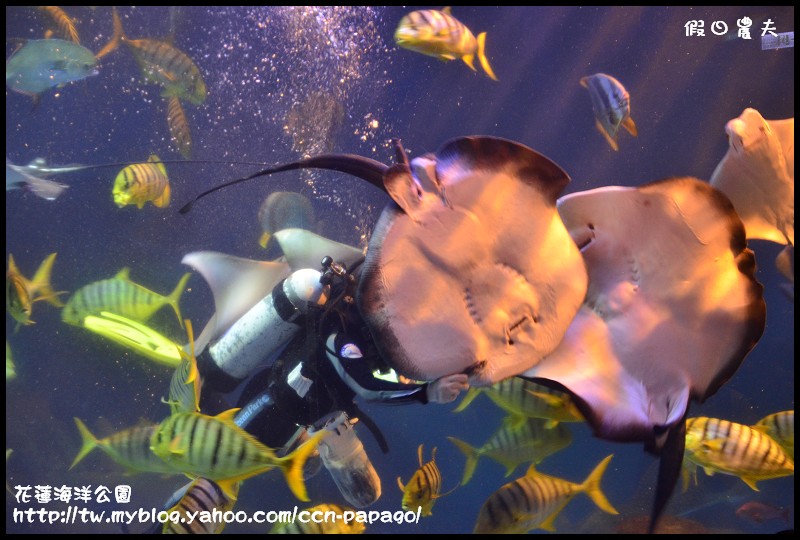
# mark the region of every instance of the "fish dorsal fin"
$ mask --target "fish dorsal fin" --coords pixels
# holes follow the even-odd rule
[[[539,473],[537,471],[535,468],[535,464],[532,463],[527,470],[525,474],[525,476],[532,477]]]
[[[397,482],[398,486],[403,494],[405,491],[405,487],[402,481],[400,476],[397,477]]]
[[[166,168],[159,158],[156,154],[151,154],[148,159],[148,162],[155,164],[159,171],[165,176],[167,176]]]
[[[442,13],[449,15],[451,15],[451,8],[450,6],[446,6],[442,9]]]
[[[431,462],[435,463],[436,454],[437,450],[437,446],[436,448],[435,446],[432,452],[432,457]]]
[[[419,466],[422,467],[423,465],[423,444],[420,444],[418,448],[418,456]]]
[[[236,426],[235,421],[234,423],[234,418],[236,414],[241,408],[234,408],[223,412],[214,417],[216,419],[224,423],[229,424]]]
[[[130,277],[129,276],[130,272],[130,268],[128,267],[124,267],[113,277],[116,279],[120,279],[130,281]]]
[[[583,88],[587,88],[588,90],[588,83],[589,77],[584,77],[580,79],[580,84]]]

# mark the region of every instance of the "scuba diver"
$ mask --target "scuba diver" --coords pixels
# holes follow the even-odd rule
[[[350,261],[351,268],[325,255],[318,270],[307,268],[297,270],[276,285],[271,292],[239,319],[198,357],[198,366],[203,382],[201,409],[205,414],[215,414],[217,409],[230,407],[216,402],[233,398],[240,409],[234,422],[268,446],[288,452],[310,434],[323,429],[331,432],[319,444],[320,457],[343,495],[354,507],[363,508],[377,501],[381,493],[380,480],[353,428],[357,420],[368,427],[384,453],[388,452],[387,443],[377,426],[356,404],[355,398],[382,403],[449,403],[469,387],[466,374],[449,375],[430,382],[412,381],[397,375],[378,354],[369,331],[356,306],[356,291],[364,257]],[[243,384],[243,389],[237,399],[233,390]]]

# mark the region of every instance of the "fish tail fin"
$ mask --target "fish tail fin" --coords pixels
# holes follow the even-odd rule
[[[266,249],[267,246],[272,235],[268,232],[265,231],[261,236],[259,240],[259,244],[262,248]]]
[[[185,288],[186,283],[191,275],[191,273],[186,272],[181,278],[172,293],[167,298],[167,302],[174,310],[182,329],[183,327],[183,321],[179,307],[179,300]]]
[[[306,502],[310,501],[307,492],[303,476],[303,472],[305,463],[317,447],[320,440],[329,433],[325,430],[321,430],[315,434],[307,441],[288,455],[279,459],[281,469],[284,474],[288,486],[295,496],[300,500]]]
[[[159,197],[153,200],[154,205],[159,208],[164,208],[168,206],[170,202],[171,196],[171,188],[169,182],[165,186],[163,191]]]
[[[464,473],[462,479],[461,485],[466,485],[472,477],[479,459],[480,455],[476,449],[467,443],[454,437],[446,437],[466,456],[466,461]]]
[[[457,413],[462,411],[480,394],[480,390],[476,388],[470,387],[465,396],[453,412]]]
[[[99,442],[93,434],[92,434],[81,420],[76,417],[74,419],[80,433],[82,440],[82,446],[79,452],[70,467],[70,469],[74,468],[82,459],[96,447]]]
[[[475,67],[474,66],[474,54],[469,54],[461,57],[465,64],[469,66],[473,71],[477,71]]]
[[[44,300],[57,307],[63,307],[64,305],[57,296],[65,291],[54,292],[52,288],[50,281],[51,272],[57,253],[52,253],[43,261],[34,276],[31,282],[31,287],[30,291],[33,296],[35,290],[37,294],[36,300]]]
[[[126,38],[121,21],[115,6],[112,13],[113,19],[113,34],[111,40],[94,56],[98,60],[116,50],[119,46],[120,42]]]
[[[610,514],[618,515],[618,512],[607,499],[600,487],[600,480],[614,454],[611,454],[601,461],[587,478],[585,482],[580,486],[580,490],[585,492],[600,509]]]
[[[478,35],[477,39],[478,45],[477,55],[481,65],[483,69],[490,78],[498,82],[498,80],[491,67],[487,58],[485,54],[485,42],[486,32],[483,32]]]
[[[637,137],[638,135],[638,131],[636,126],[633,120],[630,116],[626,116],[622,121],[621,124],[632,136]]]

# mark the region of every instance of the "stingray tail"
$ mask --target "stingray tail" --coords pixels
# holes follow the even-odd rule
[[[648,533],[653,534],[662,515],[671,497],[680,475],[684,457],[685,445],[687,412],[681,420],[667,430],[666,439],[661,452],[654,504],[652,509],[650,523],[648,527]]]

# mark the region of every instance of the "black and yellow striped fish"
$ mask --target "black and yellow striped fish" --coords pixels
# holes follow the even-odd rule
[[[686,439],[684,459],[684,489],[687,487],[690,475],[696,474],[696,467],[701,466],[709,477],[716,472],[737,476],[743,480],[753,490],[758,491],[756,481],[794,475],[794,464],[779,444],[768,435],[748,426],[724,420],[705,417],[687,418],[686,425]]]
[[[466,485],[472,477],[480,457],[486,456],[496,461],[506,467],[506,476],[510,475],[520,464],[532,462],[538,464],[546,457],[568,446],[572,441],[572,436],[567,426],[559,425],[554,428],[549,428],[547,420],[536,418],[526,418],[520,426],[515,426],[506,419],[500,427],[481,448],[476,448],[454,437],[446,437],[454,443],[466,457],[465,469],[461,485]]]
[[[180,519],[166,521],[161,529],[162,534],[218,534],[222,532],[226,524],[224,520],[201,520],[199,512],[208,512],[208,516],[215,510],[222,512],[231,511],[237,499],[228,497],[215,482],[205,478],[197,478],[187,487],[186,491],[177,503],[166,511],[170,513],[177,512]],[[239,484],[234,485],[234,495],[238,495]]]
[[[82,447],[70,467],[71,470],[89,453],[95,448],[99,447],[116,462],[130,471],[169,473],[175,473],[175,471],[150,450],[152,435],[156,432],[157,425],[138,426],[123,430],[103,439],[97,439],[79,418],[74,418],[82,438]]]
[[[523,534],[535,528],[554,531],[554,521],[564,507],[579,493],[586,493],[600,509],[610,514],[618,514],[600,489],[600,481],[613,455],[609,455],[599,464],[581,485],[537,472],[532,464],[525,476],[503,486],[487,499],[480,510],[474,531],[475,534],[494,534],[498,533],[513,534]]]
[[[784,450],[791,459],[794,460],[794,410],[789,410],[772,414],[765,417],[758,421],[756,425],[752,426],[755,429],[772,437]]]
[[[170,204],[171,190],[165,166],[156,155],[151,155],[147,163],[137,163],[126,167],[116,176],[112,192],[115,204],[120,208],[130,204],[135,204],[140,210],[149,200],[158,208],[166,207]]]
[[[55,25],[60,36],[67,40],[80,44],[79,36],[73,19],[64,12],[60,7],[54,6],[37,6],[38,9],[47,14]]]
[[[194,351],[194,336],[191,321],[186,318],[185,323],[188,336],[189,353],[181,352],[181,362],[171,377],[167,405],[168,403],[173,414],[183,412],[200,412],[199,400],[202,381],[197,366],[197,361]]]
[[[447,493],[441,495],[441,474],[435,462],[436,448],[433,449],[431,462],[423,463],[423,445],[418,446],[418,455],[419,467],[408,483],[404,487],[401,477],[397,477],[398,486],[403,493],[402,508],[408,511],[417,511],[421,506],[421,516],[431,516],[432,507],[437,499],[450,493],[458,487],[458,485]]]
[[[165,305],[170,305],[175,312],[179,322],[183,325],[179,307],[179,299],[191,274],[187,273],[182,276],[172,293],[167,296],[160,295],[130,280],[129,276],[130,268],[124,268],[112,278],[91,283],[81,288],[72,295],[62,311],[62,321],[77,326],[83,325],[84,318],[88,315],[99,315],[103,312],[109,312],[142,322],[146,321],[157,311]]]
[[[486,32],[480,33],[476,39],[472,32],[466,26],[451,15],[450,8],[446,7],[442,11],[434,10],[422,10],[412,12],[402,18],[394,34],[396,44],[400,47],[444,60],[453,60],[460,57],[474,72],[474,57],[477,55],[483,69],[490,78],[498,81],[485,55],[485,42]]]
[[[168,98],[168,113],[167,118],[172,141],[182,156],[186,159],[191,159],[192,140],[190,130],[185,112],[178,97],[172,96]]]
[[[124,42],[132,52],[141,69],[146,81],[163,86],[162,96],[166,98],[176,97],[200,106],[207,97],[206,85],[198,68],[189,56],[167,42],[149,39],[130,40],[124,33],[121,21],[115,7],[113,13],[114,34],[111,41],[95,57],[100,58],[118,48],[120,42]]]
[[[6,298],[7,310],[18,323],[22,325],[35,324],[31,319],[33,302],[44,300],[58,308],[64,305],[57,296],[64,293],[53,291],[50,281],[52,267],[57,254],[53,253],[46,257],[39,267],[31,280],[26,279],[19,270],[14,260],[13,255],[9,254],[8,266],[6,282]]]
[[[277,467],[281,469],[289,487],[298,499],[308,501],[303,475],[304,462],[315,449],[320,438],[326,434],[323,429],[306,443],[284,457],[277,457],[274,451],[266,446],[235,424],[234,415],[240,409],[232,409],[214,417],[192,412],[174,414],[162,422],[151,439],[151,447],[154,453],[160,457],[176,472],[204,477],[216,481],[228,498],[235,499],[234,486],[239,482]]]
[[[270,530],[269,534],[362,534],[365,529],[364,523],[353,520],[346,522],[342,519],[344,512],[354,512],[351,508],[343,507],[337,504],[329,503],[324,503],[309,508],[304,511],[309,512],[310,520],[303,522],[299,520],[292,522],[279,522]]]
[[[507,420],[515,427],[521,426],[526,418],[542,418],[548,420],[547,427],[554,427],[560,422],[580,422],[584,419],[572,400],[570,395],[519,377],[511,377],[488,387],[470,388],[464,398],[453,412],[462,412],[479,394],[484,393],[497,405],[510,414]]]

